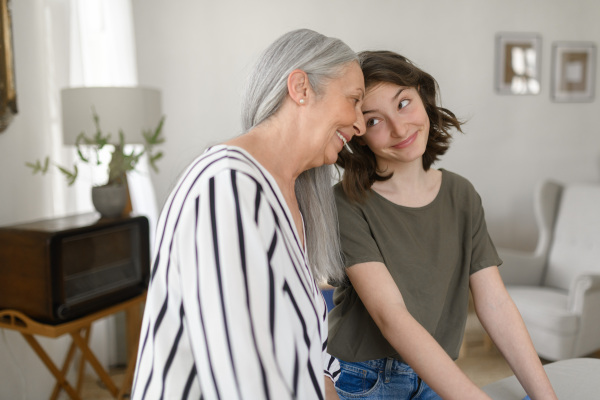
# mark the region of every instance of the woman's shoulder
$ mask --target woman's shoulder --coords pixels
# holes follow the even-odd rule
[[[231,187],[231,180],[234,175],[239,187],[240,181],[249,182],[253,185],[257,184],[263,188],[272,186],[267,172],[248,154],[242,149],[224,145],[217,145],[208,148],[189,163],[179,176],[171,191],[171,196],[180,197],[187,197],[193,194],[199,195],[206,192],[208,188],[212,187],[217,189]],[[219,189],[213,193],[223,193]]]
[[[473,184],[465,177],[457,173],[442,168],[438,169],[442,172],[442,177],[443,181],[447,182],[451,187],[456,187],[470,190],[474,190]]]
[[[344,189],[342,182],[339,182],[334,185],[333,190],[335,199],[338,207],[345,206],[359,209],[363,208],[372,201],[372,195],[371,190],[367,191],[364,195],[364,197],[359,200],[354,199],[349,196]]]
[[[445,188],[445,192],[456,198],[463,200],[472,199],[478,199],[479,195],[471,181],[465,177],[457,173],[440,168],[440,170],[442,173],[443,185]]]
[[[195,158],[185,169],[184,174],[195,180],[199,179],[209,179],[232,170],[254,175],[261,175],[261,166],[252,156],[242,149],[237,147],[224,145],[216,145],[207,148],[204,152]]]

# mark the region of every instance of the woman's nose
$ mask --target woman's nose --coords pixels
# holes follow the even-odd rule
[[[392,118],[390,122],[390,132],[391,136],[398,137],[402,137],[404,136],[406,131],[406,127],[402,120],[398,118]]]
[[[361,110],[357,110],[357,118],[354,124],[353,125],[354,130],[355,130],[354,134],[357,136],[362,136],[366,131],[366,124]]]

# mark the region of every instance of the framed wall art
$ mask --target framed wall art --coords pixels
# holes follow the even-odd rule
[[[9,0],[0,0],[0,132],[4,131],[8,126],[17,112],[16,91],[15,84],[14,65],[12,39],[11,20],[9,5]]]
[[[495,84],[496,91],[501,94],[523,95],[534,94],[539,94],[541,87],[540,83],[541,65],[541,38],[538,34],[532,33],[498,33],[496,36],[496,61]]]
[[[596,47],[594,43],[590,42],[564,42],[554,42],[552,50],[552,63],[551,96],[554,101],[561,102],[589,102],[594,100],[595,77],[596,61]]]

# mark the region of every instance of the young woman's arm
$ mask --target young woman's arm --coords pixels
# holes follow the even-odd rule
[[[471,275],[470,280],[470,286],[473,296],[476,313],[483,326],[505,358],[521,384],[532,400],[540,399],[557,399],[549,380],[536,353],[524,323],[519,312],[504,286],[497,267],[493,266],[483,269]]]
[[[456,399],[460,400],[475,399],[491,399],[480,389],[463,373],[432,336],[414,319],[408,311],[398,288],[385,265],[379,262],[369,262],[360,264],[347,268],[347,274],[364,305],[386,339],[402,357],[433,390],[444,399]]]

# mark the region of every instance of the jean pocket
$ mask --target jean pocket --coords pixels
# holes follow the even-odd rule
[[[367,395],[374,391],[379,384],[380,378],[378,372],[349,365],[344,362],[341,366],[341,372],[336,384],[336,388],[341,397],[351,398],[355,398]]]

